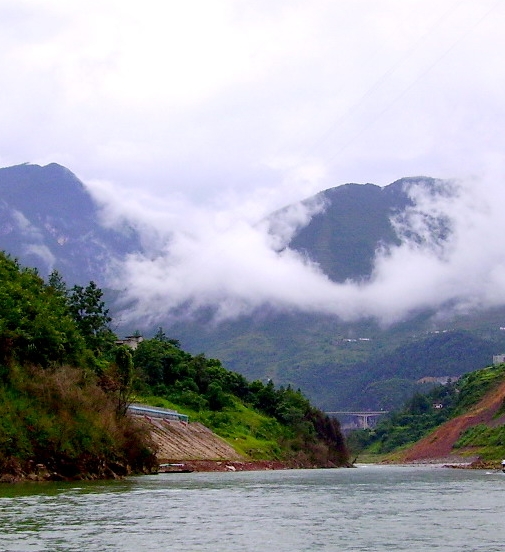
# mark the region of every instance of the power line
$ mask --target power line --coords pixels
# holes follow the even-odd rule
[[[501,2],[498,0],[462,34],[440,55],[405,88],[399,93],[374,117],[367,122],[364,127],[359,130],[329,157],[329,160],[335,159],[339,155],[351,144],[359,138],[401,99],[416,86],[418,82],[454,50],[464,38],[465,38],[486,19]],[[387,70],[345,114],[340,117],[324,135],[321,139],[316,142],[308,151],[305,155],[306,156],[326,142],[339,126],[347,119],[395,72],[397,68],[411,57],[421,43],[439,27],[441,26],[442,22],[455,12],[466,1],[462,0],[444,13],[430,29],[398,60]]]

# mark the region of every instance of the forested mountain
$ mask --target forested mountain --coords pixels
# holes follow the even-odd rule
[[[131,228],[125,228],[123,232],[105,228],[100,222],[97,207],[79,179],[67,169],[57,164],[53,163],[45,166],[26,164],[0,169],[0,249],[19,259],[26,266],[36,267],[42,275],[47,276],[55,267],[67,282],[84,284],[92,280],[104,286],[108,268],[117,259],[122,259],[126,253],[138,250],[140,246],[138,238]]]
[[[314,215],[308,225],[300,229],[289,243],[289,247],[305,254],[313,261],[317,263],[332,280],[342,282],[348,279],[360,280],[370,276],[377,248],[382,244],[400,243],[391,223],[391,217],[400,212],[411,202],[405,193],[404,187],[411,179],[403,179],[383,188],[372,184],[347,184],[321,192],[315,197],[325,205],[324,211]],[[435,183],[434,179],[426,179],[427,183]]]
[[[435,322],[431,312],[423,312],[385,329],[372,320],[346,323],[334,316],[290,312],[285,314],[266,307],[261,312],[217,324],[211,323],[212,313],[201,313],[194,321],[162,324],[167,334],[179,340],[184,348],[194,354],[202,353],[221,360],[226,367],[248,377],[300,388],[320,407],[330,411],[351,408],[390,408],[398,405],[417,388],[415,381],[423,377],[458,375],[491,362],[492,354],[505,351],[504,312],[500,310]],[[0,248],[17,257],[25,265],[38,267],[42,275],[57,267],[69,284],[97,281],[102,286],[112,261],[140,248],[139,239],[131,229],[121,233],[101,226],[97,207],[83,185],[70,171],[56,164],[45,166],[25,165],[0,169]],[[326,190],[302,203],[319,203],[325,205],[283,245],[298,251],[318,264],[329,277],[340,282],[350,278],[360,282],[370,276],[376,249],[399,242],[391,217],[401,218],[405,208],[413,204],[406,189],[420,180],[435,193],[445,182],[430,178],[405,178],[387,186],[348,184]],[[433,240],[444,240],[448,231],[443,221],[433,220]],[[288,207],[272,215],[267,220],[272,234]],[[120,326],[120,316],[114,322],[118,332],[130,333],[138,329],[136,325]],[[156,333],[158,324],[146,332],[147,337]],[[119,313],[110,304],[112,316]]]
[[[273,383],[249,382],[242,375],[226,370],[219,361],[189,354],[160,330],[153,339],[141,341],[136,351],[123,344],[109,327],[110,319],[99,288],[92,281],[85,287],[78,285],[68,289],[58,273],[52,273],[48,282],[44,282],[33,268],[22,267],[15,261],[0,252],[0,482],[26,478],[41,479],[108,478],[131,473],[151,471],[157,465],[156,448],[151,438],[151,427],[127,414],[133,398],[149,404],[170,401],[169,406],[184,409],[228,440],[244,459],[283,460],[294,466],[336,467],[349,464],[347,450],[338,422],[312,406],[302,393],[289,388],[276,388]]]

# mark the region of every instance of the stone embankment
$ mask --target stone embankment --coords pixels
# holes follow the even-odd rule
[[[160,463],[188,461],[236,461],[240,462],[245,460],[234,448],[210,430],[198,422],[186,422],[154,418],[143,417],[142,422],[148,425],[153,440],[157,448],[157,458]]]
[[[193,471],[221,471],[225,472],[287,469],[298,467],[309,467],[300,465],[295,462],[286,462],[271,460],[248,460],[236,452],[233,447],[206,427],[197,422],[185,422],[155,418],[139,418],[150,430],[152,438],[157,448],[157,457],[160,464],[171,463],[183,463],[183,468]]]

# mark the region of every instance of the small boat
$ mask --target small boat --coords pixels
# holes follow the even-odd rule
[[[502,468],[502,472],[504,472],[505,474],[505,459],[503,460],[502,460],[501,464]]]
[[[158,473],[190,473],[194,471],[191,467],[183,463],[166,463],[158,465]]]

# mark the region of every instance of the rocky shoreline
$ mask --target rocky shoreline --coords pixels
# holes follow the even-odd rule
[[[101,480],[108,480],[121,479],[125,476],[130,474],[130,469],[125,465],[117,463],[103,461],[96,465],[91,469],[85,469],[78,470],[76,466],[68,466],[68,469],[56,470],[51,469],[44,464],[31,461],[23,464],[15,460],[11,459],[3,468],[0,474],[0,483],[46,482],[57,481]]]
[[[314,469],[319,468],[330,469],[338,467],[334,465],[327,465],[323,466],[315,465],[307,465],[299,462],[270,460],[242,461],[230,461],[222,460],[218,461],[208,460],[193,460],[184,462],[184,466],[196,472],[216,472],[255,471],[279,470],[300,469]]]
[[[48,469],[45,465],[41,464],[30,463],[30,466],[13,465],[6,471],[0,474],[0,483],[14,483],[94,480],[107,480],[122,479],[130,475],[148,475],[149,473],[137,474],[130,471],[124,466],[117,466],[115,471],[109,466],[105,466],[99,472],[89,473],[79,473],[71,477]],[[177,465],[184,469],[173,471],[206,472],[234,472],[280,470],[301,469],[315,469],[319,468],[330,469],[340,467],[333,465],[308,465],[294,461],[262,460],[251,461],[247,460],[240,461],[234,460],[190,460],[182,461],[178,460]],[[150,473],[158,473],[155,471]]]

